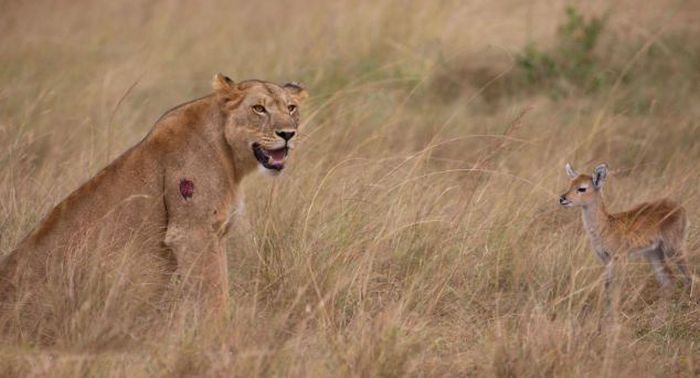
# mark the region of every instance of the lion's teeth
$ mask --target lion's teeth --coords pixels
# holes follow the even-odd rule
[[[274,161],[283,161],[286,156],[286,150],[284,149],[278,149],[280,150],[276,150],[266,151],[268,156]]]

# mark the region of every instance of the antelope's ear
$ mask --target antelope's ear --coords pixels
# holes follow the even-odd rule
[[[283,89],[291,96],[296,103],[301,104],[308,96],[308,92],[302,84],[295,82],[291,82],[283,85]]]
[[[566,172],[568,176],[572,179],[573,179],[579,176],[579,175],[568,162],[565,167]]]
[[[596,189],[601,189],[607,177],[608,171],[608,165],[604,163],[599,165],[595,168],[592,176],[592,180],[593,184]]]

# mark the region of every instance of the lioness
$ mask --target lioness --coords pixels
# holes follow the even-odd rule
[[[280,86],[269,82],[253,80],[237,83],[218,73],[213,80],[214,93],[178,106],[165,113],[142,141],[119,157],[56,206],[40,224],[0,264],[0,302],[6,310],[21,301],[31,301],[31,289],[47,281],[49,267],[59,265],[67,267],[57,271],[67,273],[81,267],[72,260],[89,256],[108,259],[124,250],[138,251],[139,267],[144,272],[133,285],[168,286],[168,282],[180,282],[186,295],[214,310],[225,308],[228,300],[227,262],[223,240],[240,197],[239,185],[245,176],[259,168],[276,174],[284,168],[288,152],[292,148],[300,117],[298,106],[308,95],[300,84],[290,83]]]

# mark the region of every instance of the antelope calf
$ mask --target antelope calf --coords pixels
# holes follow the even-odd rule
[[[607,211],[603,198],[602,189],[607,177],[608,169],[606,163],[596,167],[591,176],[577,173],[568,163],[564,169],[572,181],[567,192],[560,196],[560,204],[564,207],[581,207],[582,213],[583,225],[593,248],[602,262],[606,265],[606,294],[612,282],[615,263],[621,258],[631,255],[642,255],[650,262],[665,298],[669,295],[674,283],[674,276],[668,265],[669,260],[675,262],[682,275],[686,289],[690,290],[692,286],[692,277],[688,270],[683,251],[683,246],[687,231],[688,222],[685,209],[678,204],[668,199],[663,199],[653,202],[643,203],[628,211],[612,214]]]

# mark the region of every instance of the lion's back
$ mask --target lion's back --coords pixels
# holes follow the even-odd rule
[[[105,256],[125,247],[141,249],[159,249],[166,222],[166,216],[162,198],[162,186],[158,171],[158,162],[137,145],[110,164],[60,202],[18,246],[15,250],[0,263],[0,280],[4,282],[21,280],[25,283],[44,279],[46,271],[54,265],[69,263],[76,259],[85,260],[83,254]]]

